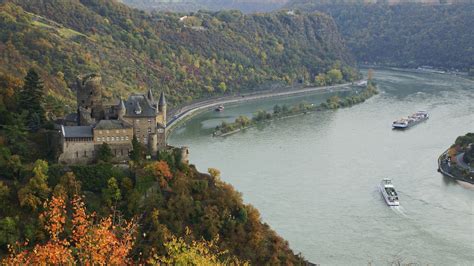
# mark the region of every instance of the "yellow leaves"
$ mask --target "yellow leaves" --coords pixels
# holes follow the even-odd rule
[[[35,40],[33,44],[35,45],[38,50],[49,50],[54,48],[52,44],[47,40],[43,38],[38,38],[40,39]]]
[[[221,174],[221,173],[218,169],[214,168],[208,168],[208,172],[211,176],[212,177],[215,179],[219,179]]]
[[[156,265],[164,264],[165,265],[218,265],[216,266],[225,265],[248,265],[248,262],[241,262],[236,258],[228,254],[228,251],[220,251],[217,246],[217,243],[219,239],[217,235],[212,241],[201,240],[199,241],[194,240],[188,241],[181,237],[171,236],[164,244],[167,255],[165,256],[159,256],[155,255],[147,261],[149,264]],[[189,238],[191,235],[191,230],[186,227],[185,231],[186,233],[185,238]]]

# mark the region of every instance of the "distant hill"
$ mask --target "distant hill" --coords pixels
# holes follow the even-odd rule
[[[373,1],[362,1],[294,0],[285,7],[289,9],[296,9],[309,12],[318,11],[330,14],[335,20],[349,47],[359,62],[374,63],[405,67],[432,66],[442,68],[453,68],[467,70],[474,67],[474,12],[474,1],[470,0],[424,1],[380,1],[376,4],[366,4]],[[425,4],[418,4],[412,2],[422,2]]]
[[[278,9],[288,2],[290,0],[122,0],[122,2],[131,6],[142,9],[181,12],[188,12],[202,10],[211,10],[215,11],[224,10],[239,10],[245,13],[262,12],[269,12]]]
[[[319,73],[325,72],[335,66],[343,70],[348,78],[354,62],[341,37],[333,20],[328,16],[321,13],[288,15],[285,11],[271,14],[245,15],[238,11],[202,12],[187,16],[171,13],[159,13],[152,15],[109,0],[67,0],[39,1],[13,0],[0,4],[0,72],[22,79],[29,67],[36,66],[52,94],[73,106],[74,92],[69,89],[75,82],[76,75],[91,72],[98,72],[102,75],[106,97],[125,96],[131,91],[143,91],[148,87],[167,92],[169,101],[173,105],[212,95],[256,89],[262,84],[273,83],[289,84],[302,79],[310,81]]]

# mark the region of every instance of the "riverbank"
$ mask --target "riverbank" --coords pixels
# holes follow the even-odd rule
[[[348,107],[361,103],[375,95],[378,94],[375,84],[370,81],[360,92],[356,90],[355,94],[353,95],[342,98],[336,95],[319,105],[309,104],[303,102],[293,106],[282,105],[284,106],[275,105],[272,112],[268,112],[260,109],[254,116],[250,118],[242,115],[236,118],[233,123],[222,122],[222,124],[216,127],[215,131],[213,132],[213,136],[223,137],[231,135],[258,124],[275,120],[282,119],[318,111],[331,110]]]
[[[456,180],[463,181],[474,185],[474,167],[472,167],[473,163],[474,147],[474,133],[468,133],[464,136],[458,137],[453,145],[438,157],[438,171],[448,177],[452,178]]]
[[[353,82],[321,87],[297,88],[293,88],[289,90],[274,90],[276,89],[262,91],[255,93],[250,93],[246,94],[229,96],[200,101],[171,111],[169,115],[172,117],[167,124],[168,135],[171,133],[173,129],[179,122],[189,118],[201,112],[220,105],[229,104],[233,104],[269,98],[283,97],[317,92],[332,91],[341,91],[354,84],[365,84],[365,79]]]
[[[459,170],[453,170],[458,168],[455,168],[448,159],[449,157],[448,153],[449,149],[448,149],[438,157],[438,172],[442,173],[444,175],[457,181],[467,182],[468,183],[474,185],[474,178],[471,174],[470,178],[469,176],[463,176]]]

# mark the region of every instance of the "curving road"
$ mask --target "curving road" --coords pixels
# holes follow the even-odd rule
[[[186,117],[191,115],[197,111],[214,107],[225,104],[229,104],[243,102],[261,99],[276,97],[281,97],[306,93],[318,91],[333,90],[340,90],[354,84],[357,85],[362,85],[366,84],[366,80],[360,80],[355,82],[321,87],[317,87],[303,88],[286,91],[281,91],[269,90],[256,93],[252,93],[244,94],[236,96],[229,96],[200,101],[183,107],[172,111],[170,113],[171,118],[167,124],[167,129],[171,128],[179,121]]]

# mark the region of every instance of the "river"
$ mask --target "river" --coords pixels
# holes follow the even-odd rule
[[[381,93],[365,102],[350,108],[309,114],[271,122],[224,138],[214,138],[210,136],[215,126],[223,121],[231,121],[241,114],[250,115],[259,109],[271,110],[274,104],[293,104],[303,101],[318,103],[325,100],[332,93],[323,93],[280,99],[275,98],[229,106],[221,113],[209,111],[199,114],[177,127],[169,138],[170,145],[190,147],[190,162],[204,173],[210,166],[221,170],[223,180],[231,184],[242,193],[244,201],[258,208],[264,221],[290,243],[291,248],[313,262],[328,265],[385,265],[392,262],[444,265],[472,265],[474,261],[474,188],[446,179],[437,172],[437,157],[452,144],[457,136],[474,131],[474,82],[458,76],[401,70],[375,69],[375,80]],[[408,115],[419,110],[427,110],[431,116],[429,120],[405,131],[393,131],[390,123],[397,118]],[[377,186],[383,177],[391,177],[400,195],[401,207],[391,208],[385,204]]]

